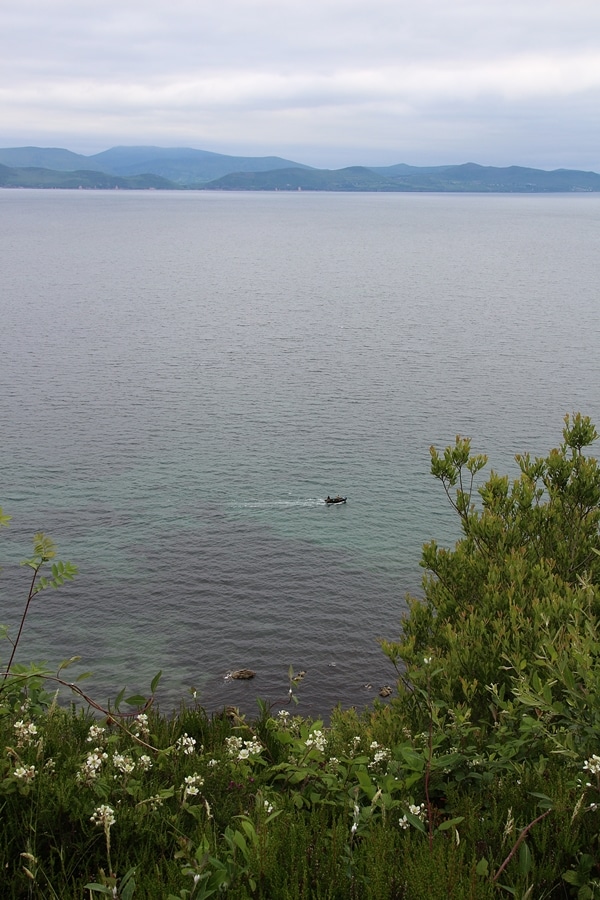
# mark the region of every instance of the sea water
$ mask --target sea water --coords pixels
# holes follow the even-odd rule
[[[429,445],[444,447],[460,432],[500,471],[515,473],[515,452],[544,453],[560,442],[564,414],[579,409],[600,425],[599,284],[600,198],[594,195],[501,195],[44,191],[4,190],[0,191],[1,301],[0,503],[14,518],[0,536],[0,619],[15,632],[28,588],[28,570],[19,567],[35,531],[44,530],[58,543],[59,556],[79,565],[74,584],[35,597],[17,660],[59,660],[77,654],[94,674],[85,688],[101,702],[122,688],[142,692],[159,669],[165,672],[158,696],[163,709],[174,707],[192,691],[209,711],[230,703],[252,712],[257,695],[279,707],[288,698],[288,669],[307,672],[297,690],[301,712],[324,715],[338,702],[363,706],[395,676],[377,641],[398,636],[408,593],[421,594],[420,550],[427,539],[451,545],[460,533],[440,484],[429,475]],[[257,672],[252,682],[230,681],[227,674],[242,667]],[[347,504],[328,508],[322,498],[341,492]]]

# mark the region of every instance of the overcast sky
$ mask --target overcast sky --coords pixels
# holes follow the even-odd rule
[[[600,170],[600,0],[183,0],[0,0],[0,146],[62,146],[88,155],[121,143],[187,146],[235,155],[277,155],[312,165],[333,168],[351,164],[386,165],[401,162],[419,165],[473,162],[490,165],[529,165],[548,169],[561,167]]]

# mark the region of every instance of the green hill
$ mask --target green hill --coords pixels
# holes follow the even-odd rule
[[[29,188],[100,189],[126,189],[130,190],[155,189],[174,189],[179,187],[159,176],[150,174],[126,177],[116,176],[96,171],[82,170],[71,172],[65,172],[36,167],[14,168],[0,164],[0,187]]]
[[[596,191],[600,191],[600,176],[596,173],[562,169],[550,171],[514,166],[504,168],[479,166],[473,162],[462,165],[418,170],[411,173],[400,173],[393,179],[396,183],[421,191],[466,192],[515,192],[522,193]]]
[[[204,186],[204,190],[299,191],[343,191],[348,192],[367,191],[371,192],[386,191],[412,191],[412,187],[401,185],[392,179],[386,178],[367,168],[358,166],[334,170],[308,170],[292,168],[269,172],[235,173],[224,176]]]
[[[61,171],[95,170],[114,175],[126,176],[153,174],[182,186],[199,185],[233,172],[268,171],[289,167],[310,168],[299,163],[273,156],[263,157],[238,157],[189,148],[163,148],[148,146],[116,147],[91,156],[85,156],[56,148],[42,148],[28,147],[0,149],[0,164],[16,168],[37,167]]]
[[[418,192],[504,192],[519,193],[600,191],[600,174],[567,170],[546,171],[513,166],[507,168],[485,167],[470,163],[463,165],[420,169],[401,165],[378,170],[362,167],[351,167],[338,170],[302,170],[294,168],[262,173],[232,173],[203,186],[210,190],[286,190]]]
[[[179,184],[187,186],[202,184],[233,172],[260,172],[271,171],[289,167],[308,168],[299,163],[273,156],[263,157],[237,157],[189,148],[116,147],[89,158],[95,168],[121,175],[142,174],[152,172]]]
[[[60,171],[73,171],[83,169],[93,169],[97,167],[92,165],[89,158],[62,148],[17,147],[19,148],[10,148],[0,149],[0,164],[15,168],[28,168],[33,167],[50,169]]]
[[[600,192],[600,175],[596,173],[562,169],[550,171],[517,166],[503,167],[482,166],[474,163],[419,167],[402,163],[385,167],[354,166],[335,170],[317,169],[275,156],[257,157],[231,156],[190,148],[164,148],[149,146],[117,146],[92,156],[84,156],[65,149],[28,147],[0,149],[0,186],[27,187],[166,189],[182,188],[215,190],[290,191],[450,192],[505,193]]]

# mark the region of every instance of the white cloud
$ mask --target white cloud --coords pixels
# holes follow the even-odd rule
[[[100,7],[85,0],[5,0],[0,12],[0,143],[7,145],[13,136],[31,144],[29,135],[110,136],[120,143],[187,143],[219,150],[219,142],[265,146],[266,153],[291,146],[344,150],[397,146],[410,128],[413,152],[428,153],[432,141],[457,143],[461,132],[463,158],[473,158],[495,142],[515,163],[538,142],[540,158],[548,153],[548,141],[554,141],[568,166],[589,153],[587,133],[597,141],[600,88],[600,3],[574,0],[568,5],[551,0],[488,0],[484,3],[467,0],[423,0],[419,3],[388,0],[231,0],[201,5],[195,0],[106,0]],[[545,122],[543,142],[535,131],[541,114]],[[506,134],[512,135],[513,147],[503,145]],[[453,134],[441,126],[451,122]]]

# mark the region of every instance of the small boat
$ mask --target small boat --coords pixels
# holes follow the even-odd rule
[[[332,498],[329,496],[325,499],[325,503],[328,504],[332,504],[345,503],[347,499],[347,497],[341,497],[339,494],[336,498]]]

